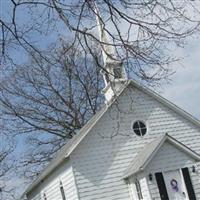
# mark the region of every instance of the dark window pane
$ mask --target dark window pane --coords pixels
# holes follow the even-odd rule
[[[133,125],[133,131],[134,131],[136,135],[141,136],[145,135],[147,131],[147,129],[145,123],[144,123],[141,121],[136,121]]]
[[[141,135],[140,131],[141,130],[137,129],[133,131],[139,136]]]
[[[140,121],[139,123],[141,128],[145,128],[146,127],[144,123]]]
[[[133,126],[133,129],[139,129],[139,123],[137,122],[135,122]]]
[[[114,74],[114,78],[122,78],[122,69],[120,68],[114,68],[113,70]]]
[[[146,127],[145,129],[141,129],[142,136],[145,135],[147,130],[146,131]]]

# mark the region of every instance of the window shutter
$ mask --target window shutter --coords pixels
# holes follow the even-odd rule
[[[159,191],[161,199],[162,200],[169,200],[168,194],[167,193],[166,186],[164,181],[163,174],[161,173],[155,173],[155,175]]]
[[[182,172],[186,187],[188,194],[190,200],[196,200],[196,198],[195,193],[193,188],[192,183],[189,172],[188,168],[182,168]]]

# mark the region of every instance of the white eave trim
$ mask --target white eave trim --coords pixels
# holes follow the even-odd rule
[[[183,144],[167,134],[162,138],[162,139],[159,144],[158,144],[154,150],[150,155],[141,165],[135,172],[131,171],[127,172],[123,177],[123,179],[126,179],[134,174],[141,172],[146,168],[151,161],[162,146],[165,142],[168,142],[176,147],[180,150],[184,152],[190,156],[191,157],[198,162],[200,161],[200,155],[195,152]],[[146,150],[145,149],[144,147],[142,151]],[[137,162],[137,160],[134,161]],[[140,152],[139,153],[140,155]]]
[[[142,168],[143,169],[145,169],[150,162],[159,150],[162,145],[166,142],[168,142],[175,146],[176,147],[180,150],[184,152],[193,158],[197,161],[200,161],[200,155],[193,151],[189,148],[183,144],[179,142],[175,139],[167,134],[163,138],[161,142],[152,153],[151,155],[145,163]]]

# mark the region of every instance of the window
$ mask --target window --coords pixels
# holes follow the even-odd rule
[[[128,180],[128,183],[130,195],[130,199],[133,200],[142,200],[144,199],[142,193],[141,186],[139,180],[132,177],[131,176]]]
[[[42,199],[47,200],[46,194],[44,192],[43,197],[44,198]]]
[[[117,79],[122,78],[122,69],[120,68],[114,68],[113,71],[114,75],[115,76],[113,77]]]
[[[133,130],[136,135],[140,136],[144,136],[146,134],[147,130],[147,128],[144,122],[137,120],[139,121],[134,122],[133,126]]]
[[[66,200],[65,193],[61,180],[60,182],[60,191],[62,196],[62,200]]]
[[[143,198],[141,190],[140,182],[137,180],[136,179],[135,184],[136,190],[138,199],[140,200],[144,199]]]

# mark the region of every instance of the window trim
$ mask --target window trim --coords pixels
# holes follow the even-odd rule
[[[62,200],[66,200],[66,198],[65,191],[61,180],[60,183],[59,187],[62,198]]]
[[[134,183],[136,189],[138,200],[143,200],[142,190],[141,189],[141,185],[139,181],[139,180],[136,179]]]
[[[134,178],[135,179],[130,178],[132,179],[128,179],[129,192],[131,200],[144,200],[144,197],[143,197],[141,185],[139,180]],[[137,187],[138,185],[139,187],[139,188]]]

